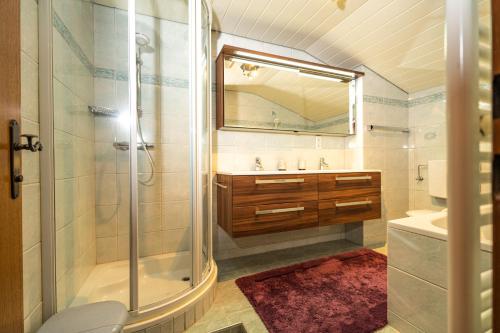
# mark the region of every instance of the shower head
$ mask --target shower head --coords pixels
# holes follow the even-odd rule
[[[136,44],[141,48],[143,48],[149,45],[150,41],[150,39],[147,35],[140,33],[136,33]]]

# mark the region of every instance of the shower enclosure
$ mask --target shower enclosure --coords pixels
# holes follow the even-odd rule
[[[41,110],[41,135],[47,143],[42,162],[42,201],[44,319],[68,307],[105,300],[120,301],[129,307],[135,322],[167,308],[184,297],[191,296],[216,274],[211,248],[210,115],[210,8],[204,0],[133,1],[103,0],[40,0],[40,24]]]

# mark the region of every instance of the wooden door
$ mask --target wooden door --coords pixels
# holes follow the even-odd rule
[[[493,150],[494,151],[493,176],[493,266],[493,332],[500,332],[500,2],[497,0],[491,0],[492,7],[493,47],[493,85],[494,89],[493,128]]]
[[[0,333],[23,332],[23,302],[22,279],[22,240],[21,197],[11,199],[10,182],[9,149],[9,122],[12,118],[20,122],[20,80],[20,0],[0,0],[0,7]]]

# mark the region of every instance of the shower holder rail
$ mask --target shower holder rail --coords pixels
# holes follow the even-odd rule
[[[117,117],[119,116],[119,112],[118,110],[106,107],[98,106],[88,106],[88,111],[97,116],[113,117]]]

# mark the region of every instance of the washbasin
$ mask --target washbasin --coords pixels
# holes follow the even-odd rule
[[[489,225],[485,225],[480,227],[480,236],[482,241],[486,241],[491,242],[492,240],[492,226],[490,223]],[[444,217],[439,217],[432,220],[431,219],[431,223],[435,226],[446,230],[447,228],[447,216],[442,216]]]
[[[436,218],[432,220],[431,219],[431,223],[435,226],[439,228],[446,229],[447,229],[447,216],[444,216]]]

